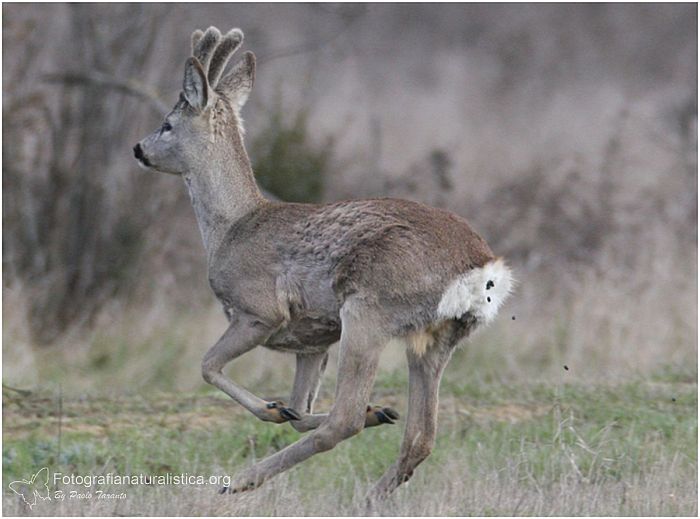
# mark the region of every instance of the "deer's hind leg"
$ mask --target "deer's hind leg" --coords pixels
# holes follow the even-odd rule
[[[238,314],[233,316],[227,330],[215,345],[206,353],[202,362],[202,374],[204,379],[227,394],[234,400],[261,420],[277,423],[283,423],[289,420],[297,420],[301,417],[293,408],[287,407],[280,402],[268,402],[256,396],[234,382],[223,374],[222,370],[226,364],[264,342],[274,330],[251,316],[244,314]]]
[[[284,471],[318,453],[330,450],[340,442],[358,433],[364,428],[366,419],[366,406],[375,377],[380,354],[389,339],[389,335],[382,330],[382,324],[374,312],[347,301],[341,310],[342,328],[337,386],[334,404],[327,418],[313,431],[293,444],[259,462],[235,477],[231,487],[223,490],[234,492],[256,488],[264,481]]]
[[[387,496],[400,485],[410,479],[416,467],[430,455],[435,442],[438,419],[438,399],[439,387],[443,372],[450,359],[456,344],[473,329],[474,322],[470,315],[461,320],[454,320],[435,336],[435,342],[422,355],[408,347],[407,354],[409,373],[409,385],[408,414],[404,436],[398,460],[387,470],[370,492],[368,498],[369,504]]]

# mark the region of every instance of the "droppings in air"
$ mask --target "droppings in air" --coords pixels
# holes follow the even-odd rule
[[[491,303],[489,302],[491,302],[491,298],[489,297],[487,297],[487,302]]]
[[[488,290],[496,285],[494,283],[492,280],[488,280],[486,286],[486,290]]]

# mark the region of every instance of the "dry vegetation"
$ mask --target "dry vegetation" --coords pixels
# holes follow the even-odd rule
[[[160,106],[176,99],[190,29],[211,25],[243,27],[247,46],[259,56],[258,84],[245,111],[248,146],[265,187],[285,200],[331,200],[369,196],[402,196],[445,207],[469,218],[497,253],[508,257],[521,284],[496,324],[478,334],[455,357],[446,376],[439,452],[381,514],[697,515],[697,345],[697,7],[693,5],[459,5],[398,7],[387,5],[42,5],[3,5],[3,382],[33,391],[34,406],[4,408],[3,476],[15,477],[53,453],[52,409],[60,392],[89,428],[66,432],[78,451],[77,466],[89,472],[109,463],[94,450],[136,441],[153,450],[161,447],[151,438],[130,435],[134,429],[167,433],[176,421],[211,423],[213,430],[182,446],[182,457],[199,472],[226,471],[293,440],[293,433],[258,423],[228,407],[224,418],[216,417],[199,375],[199,358],[224,329],[225,318],[207,288],[205,260],[190,203],[178,179],[139,172],[130,156],[130,147],[161,120]],[[397,450],[399,429],[367,435],[235,502],[213,499],[208,490],[139,489],[122,509],[90,503],[78,513],[200,514],[349,514],[358,511],[365,488]],[[255,350],[231,367],[233,377],[261,393],[286,394],[293,365],[291,357]],[[402,351],[387,349],[376,395],[403,404],[404,365]],[[133,402],[162,390],[177,405],[158,411],[162,424]],[[263,448],[229,459],[227,441],[241,442],[251,435],[264,435]],[[621,389],[608,414],[595,409],[610,387]],[[176,441],[162,441],[162,459],[179,452]],[[86,395],[101,402],[95,412],[78,407]],[[6,492],[3,504],[16,513],[25,513]],[[564,412],[557,399],[561,391],[570,396]],[[126,398],[123,414],[109,402]],[[332,393],[333,370],[325,384],[326,397]],[[34,437],[24,432],[46,426],[46,431]],[[362,456],[381,460],[367,469]],[[535,461],[537,452],[550,452],[550,459]],[[67,503],[55,513],[77,513]]]
[[[670,379],[598,386],[571,383],[528,385],[456,381],[451,370],[440,408],[442,426],[436,451],[409,484],[372,513],[398,515],[697,515],[696,413],[697,387],[694,381]],[[45,393],[21,395],[6,389],[3,394],[5,428],[4,479],[12,481],[34,466],[51,466],[53,471],[77,474],[179,474],[224,475],[294,441],[300,435],[287,426],[273,426],[252,420],[244,411],[219,395],[160,394],[151,396],[67,399]],[[39,504],[29,511],[13,493],[3,496],[6,514],[111,515],[353,515],[365,513],[364,493],[397,453],[401,432],[397,426],[369,430],[323,456],[319,456],[272,481],[254,493],[241,496],[218,496],[216,486],[96,485],[85,488],[68,484],[51,485],[54,490],[88,492],[127,493],[121,501],[73,500]],[[389,405],[402,405],[392,393],[401,382],[384,378],[375,393],[376,400]],[[325,409],[332,403],[325,395],[318,404]]]

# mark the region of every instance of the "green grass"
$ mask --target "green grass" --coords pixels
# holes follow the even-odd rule
[[[457,479],[466,488],[488,480],[501,492],[523,493],[519,499],[500,497],[495,503],[441,500],[434,513],[481,515],[557,513],[555,502],[548,510],[532,498],[563,488],[581,493],[594,488],[601,497],[617,484],[625,488],[613,507],[608,497],[581,512],[695,514],[697,505],[697,385],[667,374],[652,379],[605,386],[535,384],[529,385],[446,383],[442,392],[440,433],[434,453],[421,467],[406,493],[442,492]],[[287,425],[278,426],[257,421],[228,400],[213,393],[205,395],[162,394],[145,397],[79,399],[62,402],[60,446],[58,432],[59,417],[57,395],[20,395],[4,390],[3,477],[6,482],[29,476],[44,465],[54,472],[82,474],[162,474],[167,473],[226,474],[278,450],[302,436]],[[359,496],[390,464],[398,453],[403,428],[385,426],[368,430],[325,454],[314,457],[281,478],[283,489],[305,513],[353,513]],[[163,492],[170,492],[170,502],[182,498],[182,488],[165,489],[132,488],[132,508],[143,500],[163,499]],[[635,491],[651,484],[650,478],[663,479],[668,498],[642,508],[641,502],[649,499],[640,489],[636,503]],[[378,381],[376,400],[380,403],[397,377],[389,373]],[[267,501],[248,513],[283,513]],[[82,513],[86,504],[65,504],[60,513]],[[406,509],[400,513],[430,514],[429,498],[422,509]],[[274,480],[255,493],[261,496],[275,488]],[[90,513],[113,513],[115,508],[89,508]],[[319,503],[318,495],[336,495],[332,501]],[[13,497],[5,488],[5,504],[12,506]],[[403,412],[404,398],[399,398],[397,405]],[[247,513],[240,503],[236,513]]]

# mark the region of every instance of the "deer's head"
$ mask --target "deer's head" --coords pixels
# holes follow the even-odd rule
[[[134,146],[134,154],[141,166],[172,174],[181,174],[192,170],[197,163],[210,158],[219,149],[226,149],[228,153],[245,153],[242,144],[242,129],[239,112],[247,99],[253,84],[255,69],[255,58],[252,52],[246,52],[226,75],[222,74],[230,58],[243,42],[243,33],[238,29],[233,29],[223,36],[214,26],[204,32],[197,30],[192,35],[192,56],[186,59],[182,92],[174,108],[166,117],[161,127]]]

